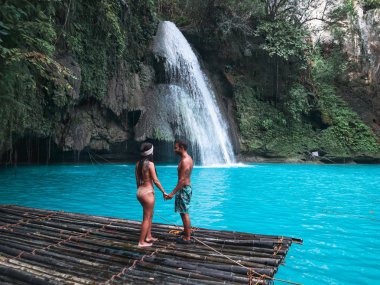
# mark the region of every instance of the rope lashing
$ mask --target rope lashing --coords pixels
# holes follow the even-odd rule
[[[248,279],[249,281],[248,285],[254,285],[253,281],[254,277],[252,270],[253,269],[249,269],[247,272]]]
[[[113,222],[112,220],[109,224],[105,224],[100,228],[93,230],[89,230],[79,235],[71,235],[67,238],[56,243],[53,243],[46,246],[42,248],[38,248],[33,250],[29,252],[25,251],[20,252],[17,256],[8,258],[7,257],[6,262],[10,262],[8,261],[12,260],[21,258],[23,254],[27,253],[30,254],[35,255],[37,251],[41,251],[48,250],[48,249],[62,245],[62,244],[72,240],[74,238],[78,238],[85,237],[92,233],[96,233],[100,231],[105,229],[107,226],[111,226]]]
[[[174,242],[172,242],[162,248],[158,248],[152,252],[153,253],[143,255],[139,260],[134,260],[134,261],[131,266],[127,267],[129,266],[124,267],[120,272],[113,275],[107,280],[104,282],[100,283],[100,285],[104,285],[108,283],[109,284],[115,280],[116,278],[120,278],[124,275],[130,270],[134,269],[139,262],[143,262],[146,257],[151,257],[153,256],[161,250],[165,250],[174,245]]]
[[[178,235],[182,232],[182,227],[174,223],[173,223],[165,218],[161,216],[160,215],[155,213],[156,217],[157,215],[158,217],[172,225],[173,225],[177,228],[179,229],[175,230],[171,230],[167,233],[171,234]],[[197,227],[191,227],[191,232],[193,232],[201,229]]]
[[[92,153],[95,155],[108,163],[112,164],[116,164],[112,162],[99,155],[95,153]]]
[[[24,220],[20,220],[19,222],[11,224],[7,224],[3,226],[0,226],[0,229],[4,229],[7,230],[11,227],[12,227],[23,224],[27,224],[31,222],[32,221],[38,221],[46,219],[48,219],[54,215],[58,214],[56,213],[51,213],[49,215],[37,218],[30,219]],[[60,211],[59,213],[63,212],[64,211]]]
[[[290,281],[276,278],[263,274],[261,274],[255,271],[251,268],[249,268],[245,266],[239,262],[222,253],[210,246],[205,243],[198,238],[193,236],[192,238],[198,242],[209,248],[232,262],[244,268],[253,275],[254,273],[255,277],[258,277],[263,279],[273,280],[285,283],[297,285],[302,285],[301,283],[297,283]],[[156,213],[157,216],[173,225],[178,228],[182,228],[176,224],[169,221],[161,216],[157,214]],[[278,240],[282,243],[284,238],[282,237]],[[253,277],[248,281],[251,282]],[[171,231],[175,231],[177,230],[172,230],[168,232],[170,233]],[[195,228],[193,229],[198,229],[199,231],[199,228]]]
[[[284,239],[282,235],[278,242],[279,243],[278,245],[274,247],[274,251],[273,256],[276,256],[281,249],[282,249],[283,239]]]
[[[265,274],[261,274],[255,271],[251,268],[245,266],[239,262],[224,254],[212,247],[202,241],[198,238],[193,236],[192,238],[198,242],[209,248],[225,258],[238,265],[246,269],[247,269],[247,275],[249,271],[251,275],[255,275],[251,278],[248,278],[249,285],[254,284],[249,282],[253,282],[253,277],[257,277],[262,278],[262,280],[266,279],[270,280],[274,280],[279,282],[297,285],[303,285],[300,283],[298,283],[290,281],[272,277]],[[156,213],[157,216],[173,225],[178,228],[182,228],[176,224],[171,222],[157,214]],[[282,243],[285,237],[281,237],[278,241]],[[178,232],[176,230],[172,230],[168,232],[170,233],[171,231],[176,232]],[[199,231],[199,228],[195,228],[193,229],[198,229]],[[280,249],[276,252],[278,253]]]
[[[180,230],[171,230],[167,233],[175,235],[179,235],[184,231]],[[195,232],[195,231],[199,230],[199,228],[193,227],[191,227],[191,232]]]
[[[91,154],[88,150],[87,152],[90,158],[92,164],[94,165],[93,161],[95,161],[95,163],[100,164],[95,158],[92,154],[91,156]]]
[[[171,234],[178,235],[183,231],[179,230],[170,230],[168,233]]]
[[[193,238],[200,243],[204,245],[217,253],[222,256],[234,263],[246,269],[248,270],[246,271],[252,270],[250,271],[258,277],[271,280],[277,281],[285,283],[298,285],[302,285],[303,284],[293,282],[291,281],[280,279],[269,276],[265,274],[261,274],[255,271],[251,268],[245,266],[239,262],[235,260],[213,248],[195,237],[191,237]]]

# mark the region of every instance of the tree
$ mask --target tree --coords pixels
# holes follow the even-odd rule
[[[7,150],[12,150],[14,141],[23,136],[48,137],[52,132],[55,119],[60,113],[61,108],[65,108],[68,103],[67,97],[71,87],[66,80],[71,76],[70,72],[53,59],[55,48],[56,33],[53,19],[55,8],[59,3],[51,2],[40,4],[33,4],[25,0],[6,1],[1,5],[0,16],[0,58],[0,154]]]

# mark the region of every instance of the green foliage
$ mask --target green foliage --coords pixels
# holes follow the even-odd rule
[[[266,102],[258,100],[259,94],[257,94],[243,82],[236,84],[235,97],[237,108],[238,119],[242,142],[242,153],[256,153],[264,155],[281,156],[285,157],[290,156],[300,156],[304,153],[305,149],[312,149],[315,145],[314,141],[306,139],[309,137],[304,134],[309,132],[296,122],[291,122],[284,113],[280,111]]]
[[[380,0],[361,0],[361,3],[365,10],[378,9],[380,8]]]
[[[318,47],[316,47],[311,54],[309,54],[308,60],[310,64],[310,72],[313,85],[323,93],[323,90],[327,88],[334,85],[334,83],[342,73],[346,71],[347,65],[347,61],[342,52],[337,49],[330,49],[329,54],[325,54],[325,51]]]
[[[207,0],[203,1],[193,0],[182,1],[178,0],[158,0],[158,7],[162,20],[169,20],[175,22],[177,26],[191,26],[200,31],[215,29],[215,33],[219,36],[223,37],[227,37],[237,33],[243,36],[252,35],[253,33],[252,20],[257,17],[264,17],[264,3],[260,0],[221,0],[217,1]]]
[[[14,139],[27,135],[44,137],[52,134],[55,125],[62,109],[67,107],[69,101],[68,97],[71,86],[66,82],[71,76],[70,72],[53,59],[55,49],[54,45],[56,38],[56,34],[53,20],[55,3],[37,4],[32,4],[28,1],[18,1],[5,1],[0,10],[0,16],[2,20],[0,28],[0,134],[1,148],[11,148]]]
[[[202,40],[219,48],[218,55],[228,57],[229,73],[244,74],[235,85],[235,98],[238,120],[242,141],[242,151],[278,156],[304,156],[308,151],[320,149],[331,155],[342,155],[369,154],[379,152],[379,147],[373,133],[360,119],[336,94],[339,78],[347,70],[347,58],[335,48],[311,49],[308,43],[308,35],[303,27],[301,6],[292,1],[246,0],[196,1],[163,0],[123,1],[114,0],[40,1],[14,0],[1,2],[0,14],[0,148],[10,148],[15,138],[27,136],[45,137],[53,135],[62,118],[76,102],[71,97],[73,87],[69,83],[73,76],[54,59],[57,54],[71,54],[80,65],[82,81],[79,100],[85,101],[90,98],[100,101],[106,96],[108,80],[114,76],[120,64],[128,67],[127,73],[144,72],[140,70],[156,26],[156,4],[161,17],[172,20],[180,26],[191,26],[202,36]],[[355,18],[354,0],[346,0],[329,16],[335,21]],[[246,60],[238,57],[247,47],[251,50],[252,60],[258,66],[251,72]],[[379,8],[379,0],[361,0],[365,10]],[[320,114],[322,126],[315,126],[310,111]],[[338,24],[330,27],[342,40],[345,36]],[[158,129],[154,132],[156,137],[166,139],[168,134]],[[269,102],[275,92],[275,103],[281,103],[273,106]],[[246,69],[239,70],[239,65],[247,64]],[[228,54],[233,49],[234,55]]]
[[[22,47],[23,51],[30,50],[41,52],[49,56],[52,56],[55,49],[53,43],[56,37],[56,35],[51,17],[50,10],[52,4],[47,4],[47,8],[44,13],[40,4],[32,5],[27,1],[20,0],[18,1],[7,1],[1,6],[1,10],[0,35],[0,42],[2,42],[2,48],[18,47]]]
[[[185,26],[190,24],[189,11],[190,7],[189,6],[189,1],[171,0],[159,0],[158,3],[158,9],[160,14],[160,18],[167,20],[173,21],[176,25],[180,27]]]
[[[340,141],[348,149],[348,153],[363,154],[376,153],[379,149],[376,139],[373,134],[369,127],[364,124],[357,115],[351,110],[339,107],[341,108],[335,108],[331,110],[332,113],[333,125],[331,129],[335,136],[335,141]]]
[[[354,0],[344,0],[341,5],[338,5],[330,12],[329,17],[330,18],[336,21],[340,20],[344,20],[354,16],[355,14],[355,4]]]
[[[301,27],[295,25],[287,21],[278,20],[276,21],[262,21],[259,25],[256,30],[256,35],[264,38],[264,43],[259,46],[263,49],[268,52],[269,56],[275,55],[286,60],[287,60],[291,57],[296,57],[300,59],[304,59],[304,54],[308,47],[305,40],[306,35],[306,31]]]
[[[257,0],[237,1],[233,0],[211,1],[194,1],[163,0],[159,3],[165,3],[165,15],[172,19],[180,16],[188,19],[209,49],[215,49],[219,57],[225,60],[224,70],[235,87],[235,99],[243,152],[249,152],[282,156],[303,156],[312,150],[324,150],[329,155],[341,155],[346,156],[367,153],[376,153],[379,149],[374,134],[360,119],[336,94],[338,83],[348,67],[348,60],[338,46],[327,46],[323,48],[313,48],[310,42],[310,36],[304,25],[315,16],[305,6],[315,10],[320,2],[306,1],[279,1]],[[356,21],[355,2],[351,0],[344,0],[325,20],[334,23],[330,27],[336,37],[342,43],[346,36],[339,21],[347,20]],[[249,60],[243,56],[247,48],[251,53]],[[329,7],[338,6],[332,1],[328,1]]]
[[[130,71],[138,71],[141,59],[144,55],[148,44],[152,37],[154,30],[154,14],[152,5],[152,1],[128,1],[127,7],[121,5],[120,1],[114,0],[91,1],[83,0],[75,4],[75,14],[69,22],[67,30],[64,33],[64,38],[67,43],[69,51],[75,55],[78,60],[81,67],[82,80],[81,89],[81,95],[84,99],[91,97],[101,100],[106,94],[108,81],[115,73],[121,60],[125,59],[129,63]]]
[[[288,112],[292,119],[296,120],[297,121],[301,121],[303,115],[307,115],[311,109],[310,106],[309,99],[308,101],[309,92],[307,92],[303,85],[297,83],[293,86],[291,88],[287,97],[286,101],[284,105],[284,109]]]
[[[330,13],[329,11],[328,17],[331,23],[328,27],[334,37],[341,45],[346,41],[347,37],[347,29],[346,25],[341,25],[348,20],[351,24],[351,26],[358,26],[358,19],[356,9],[355,7],[356,5],[354,0],[345,0],[338,5],[334,6]]]
[[[257,20],[265,17],[265,11],[264,6],[262,2],[257,0],[246,0],[242,1],[236,0],[226,0],[222,1],[218,1],[215,8],[217,12],[215,16],[217,25],[217,29],[220,34],[227,39],[230,37],[236,37],[238,34],[243,40],[249,41],[254,32]]]
[[[339,75],[345,71],[347,66],[346,61],[342,57],[342,53],[338,51],[334,51],[326,58],[323,57],[320,49],[316,49],[310,57],[312,64],[311,69],[312,83],[316,98],[316,107],[321,111],[323,123],[329,126],[322,134],[328,146],[328,151],[338,153],[342,155],[375,153],[379,151],[379,147],[372,131],[360,119],[357,114],[348,108],[344,101],[336,96],[335,85],[335,81]]]
[[[106,93],[108,81],[115,73],[122,61],[130,68],[126,72],[135,72],[139,70],[141,60],[152,37],[155,26],[155,4],[153,0],[135,1],[101,0],[97,1],[82,0],[78,1],[38,1],[16,0],[14,1],[2,1],[0,7],[0,155],[4,149],[10,149],[16,139],[27,136],[46,137],[54,134],[66,114],[78,101],[72,98],[73,88],[70,84],[74,76],[54,59],[57,55],[73,55],[81,69],[81,101],[91,97],[100,100]]]
[[[98,1],[94,2],[84,1],[79,1],[75,7],[75,17],[72,18],[68,25],[67,31],[65,31],[63,35],[67,43],[69,51],[75,55],[78,60],[81,67],[82,82],[81,85],[81,96],[86,97],[102,98],[106,94],[108,78],[112,74],[110,71],[115,69],[117,59],[120,59],[125,49],[126,33],[121,26],[122,24],[118,15],[122,14],[121,7],[114,1]]]
[[[170,131],[162,128],[156,127],[158,128],[154,128],[153,133],[153,139],[154,139],[161,141],[172,141],[174,140],[173,135]]]
[[[311,125],[306,125],[299,123],[290,121],[285,114],[267,103],[254,100],[250,108],[253,115],[249,115],[249,112],[239,114],[239,123],[242,139],[242,153],[254,153],[266,156],[283,157],[303,157],[309,151],[318,148],[318,143],[313,138],[314,133],[311,129]]]
[[[375,154],[379,152],[379,146],[373,133],[360,119],[357,114],[349,109],[342,99],[338,98],[335,93],[334,79],[338,76],[333,73],[343,67],[334,66],[327,60],[322,57],[317,51],[313,56],[314,62],[311,72],[314,93],[298,83],[292,86],[282,111],[266,102],[259,100],[262,96],[248,86],[252,83],[248,80],[241,80],[236,84],[235,97],[239,127],[241,136],[242,152],[273,156],[288,157],[305,157],[313,150],[321,150],[332,156],[350,156],[364,154]],[[322,120],[326,127],[321,129],[312,127],[313,121],[307,120],[310,110],[319,110],[322,115]],[[332,59],[340,56],[331,55]]]

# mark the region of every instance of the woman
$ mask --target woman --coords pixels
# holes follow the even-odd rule
[[[158,179],[155,167],[153,161],[153,145],[150,143],[142,143],[140,150],[141,158],[136,164],[135,172],[137,188],[137,198],[143,208],[143,220],[141,228],[141,232],[138,247],[147,247],[152,246],[152,242],[156,241],[158,239],[151,236],[151,230],[154,205],[155,201],[153,183],[158,187],[165,197],[167,195]]]

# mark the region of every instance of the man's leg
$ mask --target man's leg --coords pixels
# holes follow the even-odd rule
[[[190,240],[191,226],[189,214],[185,213],[180,213],[182,221],[183,221],[184,231],[184,240]]]

